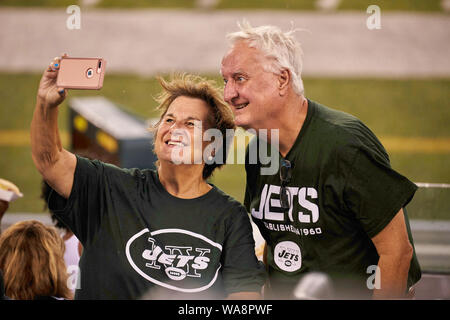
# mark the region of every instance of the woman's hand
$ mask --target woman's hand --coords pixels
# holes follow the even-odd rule
[[[67,92],[64,88],[58,88],[56,85],[56,81],[60,65],[61,57],[55,57],[53,61],[45,71],[40,81],[38,90],[37,99],[41,102],[50,107],[56,107],[63,102],[66,96]],[[65,53],[63,57],[67,56]]]
[[[56,87],[56,81],[61,60],[59,57],[54,59],[42,76],[37,95],[37,99],[30,130],[32,158],[36,167],[44,179],[59,194],[67,198],[70,194],[73,183],[73,179],[77,160],[75,155],[64,149],[61,142],[58,126],[58,110],[57,106],[65,99],[67,93],[65,89]]]

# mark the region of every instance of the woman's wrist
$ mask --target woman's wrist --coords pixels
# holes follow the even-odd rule
[[[58,105],[59,107],[60,102],[53,102],[49,101],[46,97],[42,97],[42,96],[38,94],[37,97],[37,104],[40,108],[45,109],[52,109],[57,107]]]

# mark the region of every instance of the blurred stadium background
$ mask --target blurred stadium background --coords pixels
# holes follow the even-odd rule
[[[12,203],[4,219],[4,225],[25,217],[42,217],[44,203],[40,198],[40,177],[32,164],[29,140],[29,129],[40,75],[54,56],[66,52],[73,56],[102,56],[108,61],[104,87],[100,92],[71,91],[68,99],[60,109],[60,126],[64,145],[69,148],[72,134],[68,106],[71,97],[102,96],[145,121],[156,116],[154,97],[159,91],[155,75],[166,76],[175,71],[186,71],[200,74],[213,79],[221,86],[222,82],[219,72],[221,58],[227,47],[224,34],[236,30],[236,22],[245,18],[254,25],[274,24],[288,30],[291,26],[307,30],[296,33],[304,48],[304,80],[307,97],[329,106],[354,114],[369,126],[381,140],[390,154],[392,166],[421,187],[408,208],[420,263],[429,277],[429,287],[435,291],[435,297],[423,293],[423,297],[450,298],[450,263],[450,0],[444,0],[209,0],[0,0],[0,177],[11,181],[20,187],[25,197]],[[244,165],[228,165],[213,177],[212,182],[242,202],[244,187]],[[65,23],[70,15],[65,9],[71,5],[79,5],[81,9],[81,30],[69,30]],[[369,30],[365,24],[370,15],[366,10],[373,3],[381,8],[381,29]]]

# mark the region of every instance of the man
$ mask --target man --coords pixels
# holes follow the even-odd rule
[[[269,272],[270,282],[265,292],[269,298],[288,298],[303,275],[313,271],[326,273],[332,279],[336,298],[403,298],[414,283],[421,278],[420,268],[414,253],[408,219],[404,207],[412,199],[417,187],[390,167],[388,155],[376,136],[360,121],[351,115],[328,108],[305,97],[301,76],[302,66],[302,49],[293,36],[293,31],[284,33],[278,27],[266,26],[253,28],[248,24],[243,24],[240,31],[228,35],[231,47],[222,60],[221,71],[225,83],[224,98],[233,108],[236,125],[248,129],[279,129],[280,175],[261,175],[261,163],[253,164],[246,162],[247,179],[245,204],[267,243],[265,258]],[[257,137],[251,143],[257,143]]]

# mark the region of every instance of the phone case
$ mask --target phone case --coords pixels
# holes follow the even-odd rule
[[[60,67],[59,69],[56,83],[58,87],[69,89],[85,89],[98,90],[102,88],[106,64],[105,60],[101,58],[84,58],[62,57],[60,61]]]

